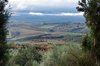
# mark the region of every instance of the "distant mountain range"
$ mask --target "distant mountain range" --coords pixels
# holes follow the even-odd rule
[[[67,7],[65,8],[66,7],[62,8],[64,7],[59,8],[61,7],[57,8],[52,8],[48,7],[50,8],[45,7],[47,8],[39,7],[38,7],[34,10],[27,10],[13,11],[11,12],[15,12],[10,19],[12,22],[25,22],[40,23],[45,23],[43,22],[50,23],[61,23],[65,22],[63,23],[70,22],[85,22],[85,20],[83,16],[81,15],[77,16],[79,15],[75,16],[60,16],[48,15],[42,16],[44,15],[41,16],[41,13],[46,14],[52,14],[67,13],[78,13],[75,7],[77,6],[68,8]],[[40,14],[40,15],[36,15],[34,16],[28,13],[32,12]]]
[[[85,20],[83,16],[34,16],[26,14],[22,15],[16,16],[13,16],[9,19],[13,22],[26,22],[39,23],[61,23],[74,22],[85,22]]]

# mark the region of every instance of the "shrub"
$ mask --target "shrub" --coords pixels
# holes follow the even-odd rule
[[[78,61],[81,53],[81,49],[79,45],[80,44],[66,44],[68,45],[59,46],[55,46],[55,49],[51,50],[47,53],[44,55],[43,60],[43,61],[40,66],[78,66]]]
[[[37,51],[35,47],[30,47],[23,49],[23,48],[19,50],[20,51],[16,54],[18,55],[13,56],[9,61],[7,66],[12,66],[12,62],[14,66],[18,65],[19,66],[32,66],[33,65],[33,61],[36,61],[37,63],[41,63],[40,62],[42,59],[42,55]]]

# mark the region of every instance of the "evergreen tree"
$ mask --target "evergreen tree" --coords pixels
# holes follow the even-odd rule
[[[91,42],[91,46],[90,44],[91,50],[88,51],[91,51],[92,55],[96,58],[96,62],[100,62],[100,0],[81,0],[81,2],[80,0],[78,4],[80,5],[77,7],[78,12],[79,11],[84,12],[84,15],[86,19],[86,23],[87,25],[90,29],[90,34],[89,39],[90,37],[92,39]],[[88,40],[89,40],[88,38],[87,43],[86,40],[83,44],[83,45],[86,50],[85,46],[86,47],[86,42],[87,44],[88,46]]]
[[[8,2],[7,0],[0,0],[0,66],[5,66],[7,59],[7,53],[6,55],[7,51],[6,40],[6,32],[7,34],[6,25],[9,17],[9,13],[7,9],[5,9],[6,6]]]

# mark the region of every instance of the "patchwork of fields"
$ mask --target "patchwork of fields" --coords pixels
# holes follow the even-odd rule
[[[40,44],[48,44],[52,43],[59,44],[63,44],[67,42],[79,42],[83,35],[86,35],[84,34],[88,33],[89,30],[88,29],[84,23],[46,23],[38,24],[26,23],[23,23],[19,24],[10,24],[9,28],[7,29],[9,29],[9,33],[10,37],[8,39],[9,42],[16,42],[21,44],[22,43]]]

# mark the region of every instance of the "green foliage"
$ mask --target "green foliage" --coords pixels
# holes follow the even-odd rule
[[[5,8],[7,4],[8,1],[6,0],[0,0],[0,66],[5,66],[5,64],[7,60],[7,54],[8,56],[7,51],[6,38],[6,32],[7,34],[6,25],[7,23],[10,15],[9,10],[8,8],[8,10],[6,9]]]
[[[73,44],[75,43],[66,45],[59,46],[55,46],[55,49],[51,50],[43,56],[43,62],[39,65],[37,66],[97,66],[95,62],[96,59],[92,57],[91,53],[89,52],[84,52],[79,44]]]
[[[43,56],[43,62],[39,65],[42,66],[78,66],[78,61],[81,53],[81,49],[79,44],[66,44],[68,45],[55,46],[56,47],[52,50],[51,50]]]
[[[100,0],[82,0],[80,1],[79,2],[80,7],[77,7],[77,10],[80,11],[84,12],[84,15],[86,19],[86,23],[87,25],[90,29],[90,36],[85,37],[83,41],[83,44],[84,50],[88,49],[91,53],[92,56],[98,60],[94,61],[97,63],[97,66],[99,62],[100,64]]]
[[[39,64],[42,59],[42,55],[37,51],[36,47],[27,47],[29,48],[24,48],[20,49],[18,53],[16,54],[18,55],[13,56],[9,61],[7,65],[8,66],[12,66],[12,62],[14,65],[15,66],[17,65],[22,66],[32,66],[33,65],[33,61],[35,61]]]
[[[31,66],[40,66],[40,65],[37,61],[33,61],[33,65]]]
[[[82,50],[82,54],[79,56],[78,65],[79,66],[97,66],[95,62],[96,59],[93,57],[92,57],[90,52],[83,52]]]
[[[42,58],[38,56],[41,55],[38,51],[37,51],[35,47],[31,47],[24,49],[20,49],[18,53],[16,53],[18,54],[14,56],[13,54],[13,57],[9,60],[9,64],[8,62],[7,66],[97,66],[97,64],[95,62],[96,59],[90,54],[92,53],[88,51],[86,52],[83,51],[80,44],[74,43],[70,42],[72,43],[68,43],[64,45],[53,45],[53,49],[48,50],[47,52],[43,53],[42,54],[43,57]],[[40,59],[40,61],[37,61],[37,59]]]
[[[93,43],[92,39],[93,40],[89,35],[86,35],[83,39],[82,44],[83,50],[87,51],[91,51]]]

